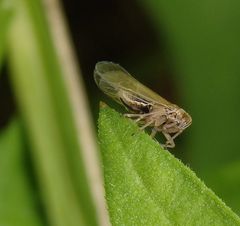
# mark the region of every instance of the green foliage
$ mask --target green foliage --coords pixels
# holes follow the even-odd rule
[[[99,136],[104,168],[106,193],[111,221],[113,225],[184,225],[214,225],[218,226],[223,225],[240,225],[240,219],[209,189],[201,182],[191,170],[174,157],[166,150],[162,149],[159,143],[150,138],[146,133],[140,131],[137,125],[130,120],[123,117],[118,113],[108,107],[104,107],[100,110],[99,123]]]
[[[21,127],[19,121],[15,118],[5,130],[1,131],[0,138],[0,184],[0,225],[9,226],[42,226],[44,225],[42,217],[39,213],[39,203],[37,203],[36,195],[33,187],[29,180],[30,176],[27,166],[26,155],[26,148],[24,144]]]
[[[11,80],[17,101],[22,114],[29,139],[35,167],[41,189],[45,209],[50,225],[64,226],[87,225],[97,225],[95,213],[83,164],[79,142],[74,124],[72,108],[70,105],[63,77],[62,69],[58,59],[43,10],[42,6],[40,1],[21,0],[19,1],[14,1],[15,7],[14,17],[12,21],[8,36],[8,53],[11,72]]]
[[[4,56],[6,45],[6,40],[7,32],[9,27],[13,9],[12,10],[11,0],[9,3],[8,0],[1,0],[0,3],[0,67],[1,69],[2,62],[4,58]]]

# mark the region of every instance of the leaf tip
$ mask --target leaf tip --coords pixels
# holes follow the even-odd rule
[[[103,109],[107,107],[108,105],[104,102],[100,101],[99,106],[100,109]]]

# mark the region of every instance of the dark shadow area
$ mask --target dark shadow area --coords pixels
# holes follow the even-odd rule
[[[5,63],[0,71],[0,128],[1,128],[7,125],[12,116],[13,116],[16,109],[15,104],[14,97],[11,88],[9,78],[7,71],[7,67]]]
[[[137,73],[137,78],[141,78],[142,82],[150,87],[157,92],[161,90],[161,95],[172,100],[176,99],[175,91],[171,74],[167,66],[164,39],[164,35],[159,35],[154,28],[152,23],[149,17],[141,6],[138,1],[132,0],[113,0],[102,0],[104,1],[93,0],[85,1],[63,0],[63,4],[69,26],[83,76],[89,97],[92,110],[95,118],[97,116],[99,100],[108,100],[97,88],[93,79],[93,72],[96,62],[104,60],[111,61],[121,64],[124,67],[131,73]]]

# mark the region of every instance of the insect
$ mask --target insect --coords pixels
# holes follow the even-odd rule
[[[175,147],[174,139],[184,131],[192,122],[191,116],[181,108],[176,105],[171,103],[154,92],[142,84],[134,78],[123,68],[119,65],[111,62],[103,61],[96,64],[94,72],[94,78],[97,85],[103,92],[125,107],[130,113],[125,114],[125,115],[141,125],[142,130],[148,127],[152,127],[151,137],[155,136],[157,132],[161,132],[166,137],[166,143],[162,146],[171,148]]]

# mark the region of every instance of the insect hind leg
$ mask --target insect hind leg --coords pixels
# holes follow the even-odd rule
[[[155,127],[154,127],[151,132],[150,136],[152,137],[150,138],[154,138],[158,131]]]
[[[125,113],[124,116],[130,118],[134,118],[142,116],[143,114],[129,113]]]

